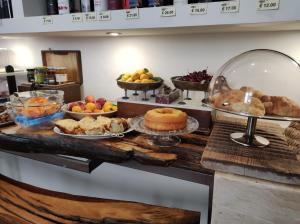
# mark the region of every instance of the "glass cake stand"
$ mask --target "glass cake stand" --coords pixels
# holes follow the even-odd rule
[[[215,110],[235,115],[247,117],[248,121],[245,133],[237,132],[230,135],[231,140],[242,145],[247,146],[265,147],[270,144],[269,140],[259,135],[255,134],[257,121],[259,119],[263,119],[279,121],[300,121],[300,93],[299,89],[300,77],[300,64],[291,57],[281,52],[268,49],[255,49],[243,53],[234,57],[224,64],[218,71],[216,76],[214,76],[210,83],[207,99],[204,104]]]
[[[187,125],[185,129],[174,131],[157,131],[151,130],[145,127],[144,124],[144,117],[142,116],[138,116],[140,117],[136,117],[131,120],[131,127],[135,130],[142,133],[146,134],[150,136],[149,141],[150,144],[162,147],[167,147],[174,146],[180,143],[181,139],[177,136],[191,133],[197,130],[199,126],[199,125],[198,121],[194,118],[189,116],[187,120]]]
[[[205,106],[220,112],[246,117],[247,117],[247,124],[245,132],[235,132],[231,134],[230,135],[231,140],[235,142],[244,146],[248,146],[265,147],[269,145],[270,143],[268,139],[261,136],[255,134],[256,130],[257,120],[260,119],[279,121],[300,121],[300,118],[285,117],[277,116],[263,115],[265,116],[252,116],[246,113],[237,112],[225,110],[220,108],[217,108],[212,105],[208,103],[206,99],[202,100],[203,106]]]

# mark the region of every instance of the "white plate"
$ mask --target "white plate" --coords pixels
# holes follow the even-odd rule
[[[134,130],[131,128],[124,132],[116,134],[111,134],[107,133],[102,135],[81,135],[67,134],[61,131],[58,127],[54,127],[53,131],[57,134],[64,136],[66,136],[80,139],[93,140],[104,139],[108,138],[112,138],[116,137],[120,138],[124,137],[125,134],[130,132]]]

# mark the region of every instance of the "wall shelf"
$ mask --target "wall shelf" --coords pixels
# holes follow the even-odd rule
[[[203,15],[190,15],[190,5],[176,6],[176,16],[170,17],[160,17],[161,8],[143,8],[139,9],[139,19],[125,19],[125,10],[119,10],[111,11],[111,20],[107,21],[95,21],[89,22],[85,21],[84,16],[82,22],[72,22],[72,14],[51,16],[52,24],[44,24],[43,20],[43,16],[33,16],[29,17],[19,16],[15,18],[2,20],[0,23],[0,35],[39,35],[72,36],[104,36],[109,31],[117,30],[125,35],[140,35],[163,34],[193,33],[214,32],[251,31],[268,31],[291,30],[300,30],[300,15],[299,11],[300,5],[300,1],[290,0],[281,0],[279,10],[257,11],[256,6],[256,0],[240,0],[240,8],[238,13],[220,13],[221,2],[208,3],[207,8],[207,14]]]

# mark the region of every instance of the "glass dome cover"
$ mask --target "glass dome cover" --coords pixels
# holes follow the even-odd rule
[[[268,119],[283,120],[300,120],[300,93],[299,89],[300,79],[300,65],[292,58],[280,52],[267,49],[256,49],[241,54],[231,59],[220,68],[217,76],[215,76],[211,82],[207,101],[208,105],[215,109],[239,115]]]

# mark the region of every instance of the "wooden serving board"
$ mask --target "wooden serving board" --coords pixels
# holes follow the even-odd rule
[[[11,224],[50,224],[81,223],[122,224],[198,224],[200,220],[200,213],[179,209],[148,205],[141,203],[84,197],[50,191],[17,182],[0,175],[0,223]]]
[[[34,153],[57,154],[80,157],[107,162],[120,163],[132,159],[148,165],[171,166],[210,173],[213,172],[203,168],[201,164],[201,159],[208,136],[197,134],[191,134],[182,136],[182,143],[174,147],[159,147],[151,145],[148,140],[149,136],[133,132],[129,133],[123,138],[115,138],[99,140],[84,140],[61,136],[56,134],[51,130],[30,131],[27,129],[23,129],[15,126],[0,129],[0,140],[2,149],[8,151],[14,151],[26,153]]]
[[[222,122],[216,122],[202,157],[202,164],[205,168],[219,171],[247,176],[284,183],[300,185],[300,157],[288,147],[283,134],[283,129],[278,125],[267,123],[261,123],[258,125],[257,134],[265,137],[270,140],[270,145],[264,148],[250,147],[245,147],[231,141],[230,134],[234,132],[244,132],[246,127],[238,122],[230,122],[224,121]]]

